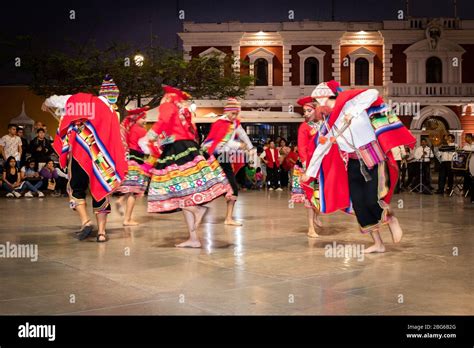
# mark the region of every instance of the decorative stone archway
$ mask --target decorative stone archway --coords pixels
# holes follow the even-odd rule
[[[449,127],[450,132],[455,135],[457,145],[461,143],[462,134],[463,132],[461,122],[459,118],[455,112],[451,109],[445,106],[439,105],[433,106],[427,106],[421,109],[419,116],[413,119],[410,125],[410,129],[416,137],[418,141],[422,132],[422,126],[425,121],[429,118],[433,116],[441,117],[445,120]]]

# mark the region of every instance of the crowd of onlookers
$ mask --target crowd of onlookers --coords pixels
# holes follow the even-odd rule
[[[46,192],[55,196],[66,195],[67,175],[54,165],[57,158],[52,146],[52,139],[47,133],[47,129],[41,122],[37,122],[33,129],[33,134],[27,139],[24,128],[13,124],[8,124],[8,133],[0,138],[0,169],[1,173],[0,182],[1,189],[9,198],[32,197],[36,196],[40,197],[44,197]]]
[[[239,172],[237,176],[238,181],[243,190],[254,189],[258,190],[265,188],[271,191],[280,191],[291,186],[291,181],[292,169],[298,161],[298,157],[297,146],[293,143],[288,144],[284,138],[278,137],[275,140],[269,139],[261,146],[257,147],[257,151],[256,156],[252,156],[245,165],[244,169]]]

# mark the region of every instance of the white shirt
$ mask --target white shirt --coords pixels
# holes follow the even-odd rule
[[[368,89],[350,100],[347,101],[334,125],[341,131],[345,123],[345,119],[344,114],[351,116],[352,118],[350,125],[336,140],[339,147],[342,151],[349,153],[355,152],[354,148],[357,149],[376,140],[375,132],[368,115],[366,111],[377,99],[379,94],[377,90],[373,89]],[[314,152],[307,169],[306,174],[311,177],[316,177],[324,157],[329,151],[332,145],[329,140],[324,144],[319,144]],[[333,126],[326,136],[329,138],[337,135]]]
[[[406,155],[406,152],[404,146],[397,146],[391,150],[395,160],[398,161],[402,161]]]
[[[430,162],[430,158],[433,158],[434,156],[433,152],[429,146],[425,146],[424,148],[421,146],[420,146],[415,149],[414,157],[417,161]]]
[[[469,144],[467,143],[463,146],[463,150],[467,151],[471,151],[474,152],[474,142],[473,144]]]
[[[455,152],[451,152],[439,151],[439,148],[437,151],[437,157],[440,162],[448,162],[452,161]],[[447,146],[456,146],[456,144],[454,143],[448,143]]]
[[[5,160],[9,158],[8,157],[12,156],[17,160],[15,161],[20,161],[20,151],[22,144],[21,138],[20,137],[15,135],[11,136],[8,134],[0,138],[0,144],[4,149],[5,156]]]
[[[253,145],[245,131],[241,125],[238,125],[240,126],[234,128],[233,134],[231,135],[230,140],[226,143],[218,147],[216,150],[218,153],[235,151],[236,150],[240,149],[241,142],[243,142],[249,150],[253,148]],[[239,140],[234,140],[237,139]]]

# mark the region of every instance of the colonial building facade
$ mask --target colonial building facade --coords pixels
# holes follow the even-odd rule
[[[234,57],[233,69],[240,74],[249,74],[256,79],[242,103],[243,109],[242,118],[251,134],[258,135],[262,128],[268,133],[290,137],[295,135],[296,124],[302,121],[301,110],[295,102],[300,96],[309,95],[318,83],[332,79],[339,81],[344,89],[357,88],[376,88],[385,99],[398,113],[404,122],[417,136],[432,135],[439,131],[448,131],[456,135],[458,143],[462,143],[463,133],[474,133],[474,118],[471,114],[474,95],[474,21],[448,18],[438,18],[433,20],[421,19],[375,22],[317,22],[313,21],[270,23],[245,23],[235,22],[202,24],[190,22],[184,23],[183,32],[177,33],[182,40],[185,60],[204,55],[223,57],[230,55]],[[197,123],[213,122],[211,117],[222,113],[223,102],[215,100],[197,100]]]

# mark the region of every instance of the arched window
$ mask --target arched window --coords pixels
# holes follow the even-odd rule
[[[437,57],[431,57],[427,59],[426,64],[426,83],[442,83],[442,60]]]
[[[357,58],[355,62],[355,85],[361,85],[365,86],[369,85],[369,63],[367,59],[363,58]]]
[[[268,61],[263,58],[259,58],[255,61],[254,66],[255,86],[268,86]]]
[[[319,84],[319,60],[314,57],[308,57],[304,62],[304,84],[307,85],[315,85]]]

